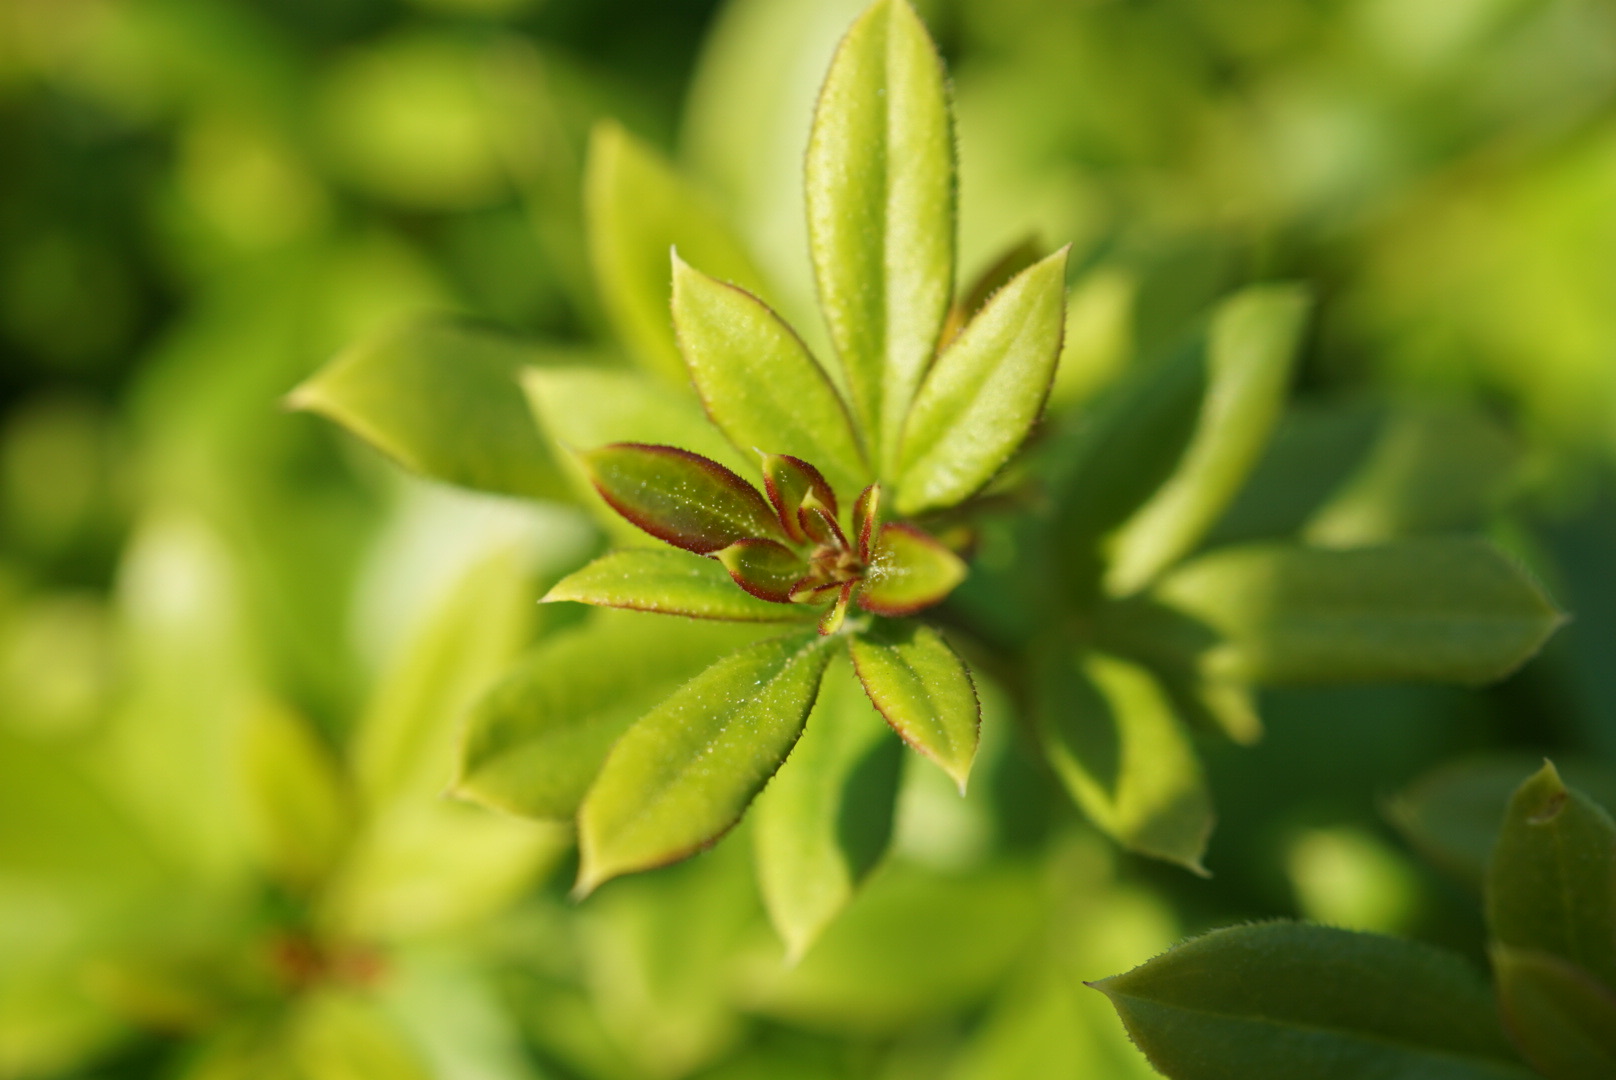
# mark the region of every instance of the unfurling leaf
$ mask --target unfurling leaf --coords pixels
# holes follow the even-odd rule
[[[580,868],[578,890],[585,893],[616,875],[670,863],[712,844],[739,820],[746,807],[784,759],[800,735],[831,653],[830,640],[809,632],[763,641],[726,657],[684,685],[633,726],[614,746],[579,811]]]
[[[808,570],[807,562],[791,549],[773,540],[750,538],[740,540],[714,553],[713,557],[726,569],[736,585],[758,599],[777,604],[790,604],[793,587],[804,577]]]
[[[819,97],[807,151],[805,188],[811,251],[821,302],[856,416],[865,435],[867,450],[878,467],[891,461],[905,415],[934,354],[953,291],[955,228],[955,172],[952,124],[942,64],[924,26],[906,0],[877,0],[852,26],[838,48]]]
[[[470,324],[442,320],[407,323],[352,345],[289,395],[288,404],[329,417],[414,472],[456,485],[503,494],[551,499],[567,497],[567,486],[523,402],[517,375],[524,366],[556,362],[556,355]]]
[[[603,121],[592,132],[584,179],[585,219],[597,291],[618,336],[641,365],[679,386],[686,385],[687,377],[668,318],[672,283],[667,253],[674,247],[727,281],[755,290],[762,282],[744,248],[712,202],[652,149],[611,121]]]
[[[1424,945],[1376,935],[1292,923],[1269,923],[1218,930],[1190,941],[1132,971],[1093,984],[1110,998],[1132,1037],[1157,1069],[1172,1080],[1356,1080],[1371,1076],[1407,1080],[1530,1080],[1531,1073],[1516,1063],[1499,1028],[1486,985],[1461,958]]]
[[[630,443],[616,443],[578,454],[599,494],[619,514],[652,536],[698,554],[708,554],[748,537],[785,538],[778,521],[759,492],[731,470],[707,458],[675,447]]]
[[[1237,492],[1262,451],[1281,412],[1308,303],[1305,291],[1288,285],[1250,288],[1222,304],[1212,317],[1206,348],[1206,387],[1196,427],[1174,473],[1109,542],[1114,555],[1105,585],[1114,596],[1138,591],[1196,545]]]
[[[671,633],[665,619],[603,611],[583,625],[540,642],[474,707],[462,739],[454,794],[517,816],[560,821],[572,818],[613,743],[631,725],[676,688],[708,668],[722,656],[757,639],[764,629],[713,622],[683,624]],[[733,587],[716,563],[678,552],[637,552],[675,557],[710,566],[718,573],[720,587],[736,599],[783,612],[780,605],[764,605]]]
[[[740,450],[790,455],[816,464],[836,489],[856,490],[868,481],[871,474],[842,398],[795,332],[759,299],[740,288],[715,280],[686,264],[675,255],[673,262],[673,321],[690,376],[713,422]]]
[[[893,737],[846,663],[837,659],[827,671],[821,691],[801,739],[756,804],[753,834],[760,887],[769,916],[793,960],[800,957],[842,908],[885,851],[891,833],[902,757],[902,743]]]
[[[850,652],[857,675],[873,703],[893,729],[907,744],[931,759],[965,791],[979,738],[980,707],[969,672],[936,629],[912,623],[883,624],[852,638]]]
[[[1225,638],[1203,657],[1208,671],[1215,675],[1264,683],[1350,682],[1423,680],[1475,684],[1501,678],[1534,654],[1563,618],[1528,576],[1488,542],[1469,538],[1437,538],[1404,541],[1354,550],[1320,550],[1281,544],[1258,544],[1220,549],[1173,570],[1154,592],[1163,603],[1205,623]]]
[[[904,426],[897,462],[897,509],[907,516],[957,505],[983,487],[1025,441],[1045,401],[1059,354],[1064,316],[1064,281],[1067,247],[1025,270],[997,293],[934,364],[919,391]]]
[[[1487,888],[1488,924],[1494,942],[1513,949],[1535,950],[1574,965],[1609,989],[1616,989],[1616,826],[1608,814],[1580,793],[1566,787],[1553,764],[1545,763],[1540,771],[1523,783],[1513,796],[1489,868]]]
[[[858,603],[864,609],[883,616],[903,616],[913,614],[946,598],[968,573],[964,562],[936,540],[915,527],[900,523],[889,523],[883,526],[871,553],[867,574],[858,594]]]
[[[872,558],[872,547],[881,527],[881,487],[877,484],[872,484],[859,494],[853,509],[852,525],[859,558],[867,564]]]
[[[1051,652],[1040,664],[1035,715],[1046,755],[1068,791],[1094,824],[1132,851],[1173,862],[1204,875],[1202,860],[1215,816],[1199,760],[1165,690],[1144,667],[1102,654],[1080,655],[1073,646]]]
[[[1616,1075],[1616,993],[1574,965],[1545,953],[1495,945],[1491,951],[1504,1027],[1525,1059],[1547,1080],[1603,1080]]]
[[[597,606],[708,619],[751,622],[787,622],[808,617],[802,609],[768,602],[737,588],[728,571],[717,560],[659,548],[616,551],[603,556],[557,583],[543,598],[545,602],[572,601]]]
[[[810,495],[835,518],[837,511],[837,501],[834,491],[819,471],[808,462],[787,455],[763,454],[762,466],[766,493],[780,518],[781,524],[794,543],[805,543],[808,538],[801,523],[800,512]]]

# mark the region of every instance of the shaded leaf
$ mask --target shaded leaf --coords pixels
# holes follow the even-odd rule
[[[1552,763],[1547,763],[1517,789],[1510,803],[1487,875],[1487,914],[1493,942],[1513,949],[1534,950],[1575,965],[1608,988],[1616,988],[1616,825],[1603,809],[1565,785]]]
[[[1570,963],[1540,952],[1496,946],[1491,951],[1503,1023],[1521,1054],[1548,1080],[1600,1080],[1616,1075],[1616,993]]]
[[[588,229],[590,258],[599,295],[619,338],[642,366],[681,387],[688,379],[668,315],[673,283],[667,255],[674,247],[721,278],[756,290],[762,282],[749,256],[714,203],[648,145],[609,120],[600,122],[592,133],[584,178],[585,221]]]
[[[584,892],[619,874],[674,862],[712,843],[739,820],[746,807],[785,758],[799,736],[831,654],[828,641],[813,634],[788,636],[754,644],[721,660],[675,692],[630,729],[613,748],[579,810],[579,891]]]
[[[832,383],[795,332],[759,299],[738,287],[715,280],[688,265],[676,254],[673,260],[673,320],[690,377],[713,421],[741,451],[788,455],[808,461],[824,473],[833,488],[852,492],[867,483],[870,471],[846,408]]]
[[[1304,291],[1294,286],[1266,286],[1247,289],[1219,306],[1208,330],[1206,387],[1196,427],[1173,474],[1108,543],[1114,556],[1105,578],[1107,591],[1120,596],[1139,590],[1194,547],[1238,491],[1261,452],[1281,411],[1309,301]]]
[[[727,570],[718,561],[683,552],[660,549],[633,549],[608,553],[557,583],[543,598],[544,602],[571,601],[598,606],[707,619],[753,622],[786,622],[807,618],[803,611],[764,601],[737,587]]]
[[[850,639],[850,652],[859,680],[880,713],[906,743],[935,762],[964,793],[979,740],[980,706],[968,669],[934,628],[913,623],[883,623]]]
[[[832,662],[801,739],[757,802],[753,836],[759,884],[771,921],[785,943],[789,961],[799,959],[847,903],[862,880],[881,858],[891,836],[903,744],[892,736],[847,663]]]
[[[1130,850],[1174,862],[1204,876],[1202,860],[1215,817],[1199,760],[1165,690],[1143,666],[1095,652],[1085,656],[1072,649],[1055,651],[1041,661],[1036,686],[1036,719],[1046,755],[1061,781],[1093,823]]]
[[[762,466],[766,493],[780,518],[781,524],[794,543],[804,543],[808,538],[801,522],[800,513],[810,496],[835,517],[838,509],[836,495],[821,473],[808,462],[787,455],[763,454]]]
[[[664,619],[603,613],[581,626],[538,643],[477,705],[470,716],[459,752],[454,794],[515,815],[564,821],[573,815],[614,742],[626,729],[682,684],[702,672],[727,653],[756,639],[759,629],[712,622],[683,624],[671,629]],[[747,601],[757,603],[724,578],[721,586]],[[695,561],[695,557],[667,551],[668,556]],[[631,656],[632,663],[613,662]]]
[[[1094,984],[1110,998],[1133,1038],[1158,1069],[1173,1080],[1355,1080],[1369,1076],[1415,1080],[1528,1080],[1532,1073],[1515,1063],[1497,1023],[1487,985],[1458,957],[1423,945],[1381,936],[1302,924],[1269,923],[1218,930],[1194,939],[1132,971]]]
[[[906,516],[956,505],[983,487],[1023,443],[1038,416],[1048,392],[1059,353],[1064,315],[1064,277],[1068,248],[1064,248],[1019,274],[990,300],[935,363],[916,397],[904,427],[897,462],[897,509]]]
[[[905,0],[877,0],[853,24],[837,49],[817,104],[807,152],[805,186],[811,252],[822,306],[854,410],[873,460],[890,461],[908,408],[934,354],[953,291],[955,228],[955,171],[952,124],[942,64],[924,26]]]
[[[866,576],[858,593],[858,604],[866,610],[885,616],[903,616],[913,614],[945,599],[966,576],[967,568],[962,560],[936,540],[919,529],[903,523],[889,523],[883,526],[872,551]],[[864,543],[861,530],[860,545]]]
[[[773,540],[751,538],[740,540],[714,553],[713,558],[724,566],[736,586],[756,598],[777,604],[791,604],[793,587],[808,573],[808,562],[791,549]]]
[[[524,366],[558,362],[556,354],[465,323],[439,320],[403,324],[351,346],[290,394],[287,403],[332,419],[413,471],[438,480],[489,492],[550,499],[568,497],[568,488],[523,401],[517,375]]]
[[[1272,683],[1426,680],[1475,684],[1501,678],[1534,654],[1563,618],[1527,574],[1489,543],[1473,538],[1432,538],[1340,551],[1258,543],[1215,551],[1175,569],[1154,592],[1164,603],[1207,624],[1226,639],[1204,655],[1205,669],[1216,676]]]
[[[578,454],[600,496],[622,516],[654,537],[698,554],[708,554],[748,537],[784,537],[778,521],[758,491],[728,468],[697,454],[673,447],[635,443],[615,443]]]

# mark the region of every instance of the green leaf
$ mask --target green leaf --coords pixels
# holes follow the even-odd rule
[[[903,523],[888,523],[882,527],[873,550],[865,579],[858,592],[858,604],[864,609],[880,615],[894,617],[910,615],[942,601],[965,579],[968,569],[962,560],[936,540],[917,528]]]
[[[850,900],[859,884],[883,856],[891,835],[902,755],[902,743],[891,735],[848,665],[838,660],[831,664],[801,740],[757,802],[753,835],[760,889],[771,921],[785,943],[789,962],[797,961]]]
[[[1353,550],[1321,550],[1282,544],[1257,544],[1220,549],[1177,568],[1157,587],[1156,596],[1169,606],[1202,621],[1224,638],[1202,657],[1206,670],[1214,676],[1268,683],[1355,682],[1418,680],[1478,684],[1501,678],[1532,656],[1564,619],[1525,572],[1485,540],[1469,538],[1434,538],[1396,542]]]
[[[1513,795],[1489,868],[1487,887],[1487,922],[1494,942],[1513,949],[1534,950],[1577,966],[1608,988],[1616,988],[1616,825],[1603,809],[1565,785],[1552,763],[1547,763]]]
[[[470,715],[459,750],[455,794],[505,812],[539,819],[570,820],[616,739],[669,694],[729,652],[756,639],[759,629],[713,622],[671,625],[662,618],[605,612],[581,626],[542,641],[482,698]],[[722,586],[747,601],[753,601],[724,578]],[[695,557],[675,552],[655,552],[673,557],[695,561]]]
[[[631,728],[613,748],[580,809],[578,822],[580,850],[578,891],[584,894],[616,875],[671,863],[710,845],[738,821],[748,804],[781,764],[800,735],[831,654],[830,641],[810,632],[761,642],[726,657],[689,682]]]
[[[1540,952],[1496,946],[1491,950],[1503,1024],[1523,1056],[1548,1080],[1602,1080],[1616,1075],[1616,994],[1572,964]]]
[[[688,265],[676,253],[673,259],[673,321],[691,379],[713,421],[741,451],[799,457],[821,470],[833,489],[852,493],[870,481],[870,470],[842,398],[796,333],[759,299],[736,286],[716,280]]]
[[[983,487],[1025,441],[1045,401],[1059,354],[1064,316],[1064,272],[1069,248],[1064,248],[1021,273],[999,291],[936,361],[914,401],[903,430],[897,470],[898,512],[909,515],[956,505]]]
[[[592,133],[584,179],[585,214],[591,259],[598,293],[619,338],[643,367],[682,387],[688,378],[668,318],[672,284],[667,255],[674,247],[724,279],[756,291],[762,281],[744,247],[714,203],[653,149],[611,121],[601,121]]]
[[[1174,1080],[1323,1080],[1529,1080],[1531,1074],[1514,1062],[1497,1022],[1486,985],[1459,957],[1419,944],[1375,935],[1293,923],[1267,923],[1218,930],[1194,939],[1130,972],[1093,984],[1110,998],[1134,1040],[1162,1073]]]
[[[1181,865],[1205,876],[1202,860],[1214,820],[1213,807],[1198,758],[1165,690],[1145,667],[1100,653],[1081,655],[1074,649],[1054,651],[1039,664],[1035,717],[1047,757],[1068,791],[1094,824],[1131,850]]]
[[[466,323],[440,320],[406,323],[351,346],[288,396],[289,405],[329,417],[411,470],[428,477],[484,491],[548,499],[566,498],[567,486],[523,401],[517,378],[522,366],[556,362],[558,356]]]
[[[263,865],[282,883],[300,889],[313,885],[335,866],[354,825],[352,797],[329,750],[299,716],[267,700],[255,708],[245,726],[241,756],[242,786],[247,797],[253,839]]]
[[[794,589],[808,573],[808,561],[790,548],[773,540],[754,538],[740,539],[712,555],[727,570],[734,584],[755,598],[778,604],[791,604]]]
[[[805,185],[811,253],[822,305],[853,407],[873,459],[890,463],[908,408],[931,362],[952,297],[955,253],[955,171],[952,122],[942,63],[921,21],[905,0],[877,0],[853,24],[835,54],[818,101],[807,151]]]
[[[738,587],[720,562],[685,552],[662,549],[633,549],[611,552],[558,582],[543,598],[544,602],[573,601],[597,606],[708,619],[753,622],[791,622],[808,618],[813,614],[799,606],[763,601]]]
[[[636,443],[614,443],[577,454],[599,495],[620,515],[654,537],[697,554],[710,554],[746,538],[786,537],[777,518],[761,494],[733,471],[700,455],[674,447]]]
[[[964,793],[979,740],[980,706],[968,669],[934,628],[911,622],[880,623],[850,640],[850,653],[859,678],[867,694],[889,724],[907,744],[936,763]]]
[[[1193,549],[1237,492],[1260,455],[1281,412],[1308,305],[1307,293],[1295,286],[1267,286],[1248,289],[1221,304],[1212,317],[1207,346],[1207,381],[1197,425],[1173,474],[1109,542],[1114,556],[1106,577],[1106,589],[1114,595],[1125,595],[1143,588],[1171,564]]]

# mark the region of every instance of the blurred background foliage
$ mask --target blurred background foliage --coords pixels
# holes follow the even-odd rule
[[[1073,405],[1172,338],[1217,295],[1253,279],[1301,278],[1321,296],[1294,413],[1255,480],[1292,494],[1300,521],[1347,475],[1380,493],[1356,506],[1349,485],[1308,528],[1335,542],[1480,524],[1530,565],[1576,620],[1528,669],[1486,692],[1387,687],[1266,692],[1262,744],[1206,747],[1222,815],[1203,880],[1117,853],[1069,811],[1005,723],[988,722],[980,780],[964,802],[923,769],[908,770],[894,856],[801,964],[786,971],[753,891],[745,840],[571,904],[567,836],[443,800],[457,717],[509,657],[568,617],[530,602],[600,541],[573,510],[458,493],[407,477],[328,424],[280,406],[288,390],[353,338],[421,311],[457,311],[574,353],[612,350],[591,282],[579,199],[584,147],[593,123],[609,116],[686,165],[736,221],[796,322],[813,305],[801,213],[801,150],[817,83],[854,0],[0,0],[0,1077],[619,1078],[1148,1076],[1091,980],[1131,967],[1187,933],[1257,916],[1296,915],[1476,948],[1475,855],[1422,797],[1445,783],[1487,806],[1550,751],[1596,794],[1616,746],[1616,484],[1616,10],[1600,0],[933,0],[922,5],[956,80],[966,271],[1022,235],[1075,244],[1068,343],[1055,401]],[[1287,474],[1287,446],[1340,448],[1334,476]],[[1218,532],[1226,540],[1279,530],[1236,504]],[[1420,840],[1447,829],[1440,867],[1419,858]],[[1492,770],[1430,773],[1443,763],[1486,756]],[[1457,522],[1446,508],[1480,502],[1486,520]]]

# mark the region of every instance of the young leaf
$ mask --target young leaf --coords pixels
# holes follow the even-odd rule
[[[517,377],[522,366],[553,360],[542,350],[465,323],[441,320],[402,324],[349,347],[287,397],[290,406],[327,416],[415,472],[446,482],[495,493],[550,499],[567,498],[568,488],[523,403]]]
[[[736,585],[755,598],[781,605],[790,604],[793,587],[808,573],[807,561],[791,549],[775,541],[757,538],[741,539],[714,553],[713,558],[725,568]]]
[[[955,227],[955,167],[951,116],[942,64],[922,22],[905,0],[876,0],[851,27],[835,54],[818,101],[807,151],[805,180],[811,253],[822,305],[852,403],[874,463],[890,462],[904,418],[935,351],[953,291]]]
[[[930,370],[904,425],[897,463],[897,509],[907,516],[956,505],[984,486],[1025,440],[1043,405],[1059,354],[1063,322],[1065,264],[1069,248],[1064,248],[1019,274],[989,301]]]
[[[801,340],[775,313],[749,292],[714,279],[689,266],[676,254],[673,260],[673,319],[690,378],[714,422],[740,450],[789,455],[814,463],[834,488],[850,491],[867,484],[870,471],[842,399]]]
[[[641,366],[682,387],[687,377],[668,316],[672,286],[667,253],[675,247],[725,280],[756,290],[762,282],[743,246],[713,203],[650,147],[610,121],[602,121],[592,133],[584,179],[585,218],[597,291],[618,335]]]
[[[1531,1073],[1514,1062],[1497,1023],[1486,984],[1458,957],[1420,944],[1375,935],[1301,924],[1269,923],[1218,930],[1188,942],[1130,972],[1092,984],[1110,998],[1133,1039],[1159,1071],[1174,1080],[1355,1080],[1370,1076],[1427,1080],[1530,1080]]]
[[[800,512],[810,497],[826,508],[833,520],[837,513],[837,500],[834,491],[819,471],[808,462],[787,455],[763,454],[762,467],[766,493],[788,535],[796,543],[806,543],[808,538],[801,521]]]
[[[1544,953],[1495,945],[1491,951],[1503,1023],[1521,1054],[1548,1080],[1600,1080],[1616,1075],[1616,993],[1574,965]]]
[[[708,554],[748,537],[785,537],[778,521],[759,492],[732,471],[708,458],[673,447],[633,443],[614,443],[578,455],[598,493],[617,513],[656,538],[698,554]]]
[[[1470,538],[1431,538],[1336,552],[1270,543],[1220,549],[1175,569],[1154,592],[1165,604],[1206,623],[1226,638],[1203,657],[1208,671],[1217,676],[1272,683],[1420,680],[1477,684],[1503,677],[1534,654],[1563,618],[1529,577],[1488,542]]]
[[[1510,803],[1488,872],[1487,909],[1489,928],[1494,942],[1513,949],[1535,950],[1575,965],[1608,988],[1616,988],[1616,825],[1607,813],[1580,793],[1567,788],[1553,764],[1547,763],[1517,789]]]
[[[1139,590],[1195,546],[1239,489],[1260,454],[1281,411],[1308,303],[1305,291],[1293,286],[1266,286],[1247,289],[1220,305],[1208,330],[1206,389],[1196,427],[1173,475],[1116,534],[1108,545],[1115,554],[1104,583],[1109,593],[1122,596]]]
[[[1045,751],[1059,778],[1092,822],[1132,851],[1173,862],[1205,876],[1202,860],[1214,819],[1212,804],[1197,755],[1164,690],[1144,667],[1098,653],[1083,657],[1074,650],[1054,651],[1041,662],[1036,687],[1036,720]]]
[[[966,564],[940,543],[919,529],[903,523],[887,523],[882,529],[871,553],[867,575],[858,593],[859,607],[877,614],[894,617],[910,615],[945,599],[967,575]]]
[[[800,735],[831,653],[829,640],[810,634],[788,636],[754,644],[718,662],[675,692],[630,729],[613,748],[579,810],[580,869],[577,890],[586,893],[615,875],[671,863],[711,844],[738,821],[746,807],[785,758]]]
[[[949,309],[937,348],[938,353],[944,352],[969,321],[987,302],[998,291],[1020,273],[1038,262],[1045,254],[1043,247],[1035,238],[1028,237],[1008,248],[998,258],[976,277],[962,295]]]
[[[846,662],[832,662],[801,740],[757,802],[753,835],[759,883],[771,921],[785,943],[789,960],[796,961],[847,903],[857,886],[884,854],[892,829],[903,745],[891,735]]]
[[[511,814],[549,820],[570,820],[617,737],[671,692],[728,653],[756,639],[759,629],[713,622],[683,624],[671,633],[665,620],[607,612],[538,644],[474,707],[462,738],[453,794]],[[719,570],[723,588],[750,602],[710,560],[698,560]],[[655,552],[692,561],[697,557],[675,552]],[[614,662],[632,656],[632,663]]]
[[[913,623],[885,623],[851,638],[850,652],[857,675],[872,702],[903,740],[942,768],[964,793],[978,743],[981,710],[969,672],[936,629]]]
[[[787,622],[808,617],[800,607],[767,602],[738,588],[723,565],[713,559],[659,548],[610,552],[555,584],[544,598],[544,602],[573,601],[598,606],[708,619],[753,622]]]

